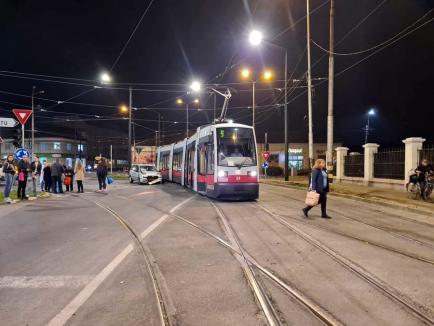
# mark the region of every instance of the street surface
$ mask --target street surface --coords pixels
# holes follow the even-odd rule
[[[288,325],[434,325],[434,220],[426,215],[342,198],[329,197],[329,212],[331,220],[321,219],[318,207],[311,210],[308,220],[301,216],[305,191],[262,184],[258,202],[214,202],[174,184],[141,186],[117,180],[106,194],[94,192],[96,181],[87,179],[84,194],[69,193],[39,200],[0,207],[0,325]]]

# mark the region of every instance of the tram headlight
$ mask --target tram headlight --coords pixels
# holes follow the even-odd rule
[[[256,177],[257,176],[257,172],[255,171],[248,171],[248,175],[252,177]]]
[[[218,177],[223,178],[227,177],[227,172],[222,170],[219,170],[218,173]]]

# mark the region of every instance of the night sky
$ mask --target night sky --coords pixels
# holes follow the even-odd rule
[[[133,84],[133,107],[154,109],[164,117],[163,129],[166,141],[182,138],[185,127],[185,111],[175,105],[175,99],[182,96],[185,101],[194,99],[186,94],[190,81],[195,77],[208,84],[230,84],[233,93],[228,114],[237,122],[251,124],[251,85],[241,83],[240,68],[250,66],[258,76],[266,67],[273,70],[275,80],[271,83],[257,81],[257,141],[263,141],[264,132],[268,132],[270,142],[283,142],[283,95],[279,88],[283,87],[284,47],[288,50],[288,69],[292,79],[303,79],[307,66],[305,51],[306,39],[305,0],[287,0],[155,0],[120,58],[111,71],[114,80],[113,89],[95,89],[101,71],[109,71],[149,2],[141,0],[106,0],[102,1],[78,0],[47,1],[0,0],[0,102],[1,116],[10,116],[11,108],[29,108],[32,86],[45,91],[35,102],[47,111],[36,111],[37,136],[73,136],[78,133],[86,137],[95,136],[112,141],[124,141],[127,134],[127,123],[122,118],[117,106],[128,103],[128,85]],[[377,142],[384,146],[400,145],[402,139],[413,136],[425,137],[432,143],[434,139],[433,117],[434,55],[433,21],[377,53],[369,52],[358,55],[335,56],[335,139],[358,151],[363,141],[363,128],[366,121],[366,112],[373,106],[378,113],[372,120],[371,142]],[[335,0],[335,51],[342,53],[355,52],[369,48],[389,39],[413,24],[407,32],[432,19],[433,11],[414,24],[420,18],[434,7],[434,0],[365,0],[359,1]],[[312,77],[321,79],[314,81],[314,141],[326,142],[327,82],[328,60],[324,52],[312,44]],[[290,142],[307,142],[307,104],[306,81],[290,83],[289,111]],[[311,39],[324,47],[328,47],[329,2],[322,0],[311,0]],[[157,125],[155,112],[134,110],[136,140],[153,139]],[[213,98],[205,93],[200,96],[200,111],[193,107],[190,115],[192,128],[208,122],[213,118]],[[246,40],[252,27],[263,29],[267,42],[258,49],[252,48]],[[76,96],[71,103],[55,104]],[[347,68],[365,58],[366,60],[343,72]],[[364,22],[347,34],[365,18]],[[218,106],[223,102],[218,96]]]

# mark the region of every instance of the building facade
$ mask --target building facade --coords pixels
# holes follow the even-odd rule
[[[288,166],[290,169],[293,168],[297,170],[305,169],[309,168],[309,147],[307,143],[290,143],[288,146]],[[284,169],[285,161],[285,147],[284,143],[268,143],[268,152],[270,152],[270,156],[269,160],[270,166],[279,166]],[[314,159],[325,159],[326,157],[327,143],[315,143],[313,146],[313,153]],[[264,161],[262,154],[265,150],[265,144],[261,143],[258,143],[258,154],[261,165]],[[339,147],[343,144],[334,144],[333,148]],[[335,152],[333,155],[335,156]]]
[[[66,138],[50,137],[45,137],[43,138],[35,138],[35,152],[41,160],[41,162],[46,161],[50,163],[54,162],[57,158],[63,165],[72,166],[76,158],[81,158],[85,165],[87,156],[87,141]],[[13,154],[16,149],[12,143],[12,139],[5,139],[3,144],[1,144],[1,157],[5,159],[8,154]]]

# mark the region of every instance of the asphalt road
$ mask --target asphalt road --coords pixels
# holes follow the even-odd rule
[[[421,325],[434,324],[434,222],[427,216],[347,199],[331,198],[329,204],[331,220],[320,219],[318,208],[313,209],[308,220],[300,216],[304,193],[298,190],[262,185],[260,199],[256,202],[214,202],[173,184],[142,186],[116,181],[107,194],[93,192],[96,186],[93,180],[87,180],[84,194],[54,195],[47,199],[5,206],[0,207],[0,325],[317,325]]]

